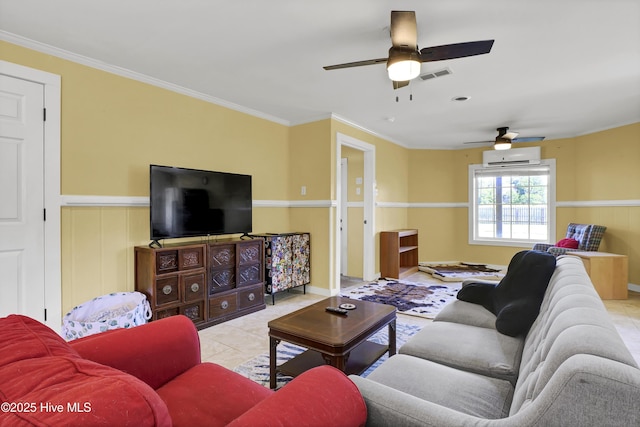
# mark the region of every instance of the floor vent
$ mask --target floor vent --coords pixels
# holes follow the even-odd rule
[[[444,69],[436,71],[430,73],[426,73],[419,76],[422,80],[426,80],[435,79],[433,78],[441,77],[452,74],[452,71],[448,68],[444,68]]]

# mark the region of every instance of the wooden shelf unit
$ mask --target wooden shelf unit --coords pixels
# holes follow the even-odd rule
[[[380,264],[381,276],[398,279],[408,276],[418,271],[418,230],[414,229],[401,229],[403,230],[382,231],[380,234]]]

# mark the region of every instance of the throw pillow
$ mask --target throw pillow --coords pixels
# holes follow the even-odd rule
[[[574,249],[578,249],[579,247],[579,243],[576,239],[570,238],[563,238],[555,244],[556,247],[560,247]]]

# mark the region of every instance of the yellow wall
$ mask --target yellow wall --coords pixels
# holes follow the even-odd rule
[[[288,199],[289,171],[288,127],[170,91],[0,41],[1,59],[62,75],[61,172],[61,193],[67,195],[97,195],[148,196],[148,168],[150,163],[252,174],[254,199]]]
[[[468,195],[466,191],[467,185],[467,163],[477,163],[477,157],[475,152],[449,150],[410,150],[408,170],[411,172],[408,180],[409,202],[418,203],[447,203],[466,202]]]
[[[333,238],[329,231],[333,222],[331,209],[328,205],[331,195],[331,177],[332,149],[330,143],[330,136],[331,124],[329,119],[307,124],[291,127],[290,132],[290,180],[289,185],[290,197],[291,201],[320,201],[320,207],[292,207],[289,214],[290,218],[290,231],[305,231],[311,233],[311,284],[315,287],[329,290],[335,290],[337,285],[333,280],[334,267],[332,246]],[[306,195],[301,194],[301,186],[306,186]]]
[[[640,209],[637,205],[640,195],[640,123],[630,125],[569,139],[550,140],[539,144],[542,148],[542,158],[556,158],[556,198],[559,203],[570,203],[572,207],[557,207],[556,212],[557,231],[554,242],[563,237],[569,222],[604,224],[607,228],[600,250],[629,256],[629,283],[640,284]],[[420,229],[420,260],[425,261],[454,260],[507,264],[515,252],[529,248],[468,245],[468,211],[466,207],[412,207],[409,211],[408,227]],[[487,148],[454,151],[412,150],[410,158],[410,193],[409,200],[413,203],[466,203],[468,199],[468,165],[481,163],[483,150]],[[632,201],[632,206],[603,206],[603,201]]]
[[[450,150],[411,150],[409,160],[409,202],[414,203],[466,203],[468,198],[467,186],[468,164],[478,163],[481,150],[473,149],[460,151]],[[467,241],[466,208],[444,207],[435,207],[421,208],[409,208],[408,217],[409,228],[417,228],[419,232],[419,260],[424,261],[445,261],[462,260],[471,261],[460,253],[461,243]]]
[[[253,198],[257,200],[289,201],[290,195],[291,156],[301,154],[290,147],[290,128],[213,104],[62,59],[6,43],[0,42],[3,60],[61,75],[61,194],[73,195],[148,196],[148,168],[151,163],[249,174],[253,176]],[[149,208],[131,207],[63,207],[61,223],[62,286],[62,308],[63,314],[74,306],[96,296],[111,292],[133,290],[133,246],[149,243]],[[289,208],[270,207],[253,209],[254,232],[289,231],[298,225],[291,220]],[[328,198],[330,189],[311,185],[312,197],[321,196]],[[328,181],[329,156],[327,152],[323,169],[324,181]],[[319,248],[312,248],[312,254],[327,252],[327,242]],[[322,260],[311,260],[319,269],[326,263]],[[324,279],[317,286],[328,288],[328,282]],[[312,175],[317,182],[322,182],[323,178]],[[324,242],[321,237],[312,241]]]
[[[133,290],[134,255],[133,246],[148,242],[149,214],[148,208],[109,207],[111,208],[78,207],[74,208],[63,208],[61,214],[61,230],[62,236],[61,245],[62,267],[62,305],[63,313],[67,313],[74,306],[97,296],[113,292],[124,292]]]
[[[376,223],[376,267],[378,263],[378,231],[409,227],[420,229],[420,260],[462,260],[505,264],[519,248],[469,245],[467,207],[414,207],[413,203],[467,203],[467,165],[481,162],[482,148],[455,151],[435,150],[409,150],[335,119],[288,127],[176,93],[0,41],[2,59],[62,76],[61,183],[62,195],[148,196],[148,164],[153,163],[252,174],[254,200],[321,202],[318,207],[259,207],[254,210],[254,232],[310,231],[312,235],[312,286],[334,292],[338,285],[334,281],[336,271],[334,249],[337,225],[335,207],[330,205],[335,199],[336,135],[337,131],[375,146],[377,194]],[[133,289],[133,246],[148,243],[148,207],[64,207],[61,214],[63,311],[103,293]],[[557,200],[561,202],[591,202],[640,199],[640,123],[569,139],[542,142],[543,158],[557,158]],[[608,227],[601,250],[630,255],[630,282],[640,284],[640,206],[573,206],[557,208],[558,240],[569,221],[600,223]],[[299,193],[302,185],[308,189],[305,197]],[[384,203],[399,203],[398,207],[390,207]]]
[[[288,179],[288,129],[284,126],[250,116],[209,103],[86,67],[76,66],[84,72],[63,76],[62,147],[62,194],[148,196],[148,167],[150,163],[249,174],[253,175],[253,190],[255,199],[286,199]],[[265,169],[265,164],[274,165]]]
[[[310,232],[311,236],[311,285],[316,288],[322,289],[322,292],[328,292],[331,290],[336,290],[338,285],[333,282],[333,263],[330,255],[334,252],[330,249],[333,241],[332,237],[329,233],[329,225],[332,221],[331,216],[331,210],[326,208],[313,208],[292,208],[290,214],[292,231],[299,231]]]
[[[558,201],[576,201],[580,202],[630,200],[638,202],[640,197],[640,123],[582,136],[572,140],[570,144],[551,144],[547,149],[550,155],[560,157],[561,151],[563,162],[558,161],[557,168],[563,172],[563,186],[573,190],[573,194],[558,194]],[[637,202],[634,206],[616,206],[562,207],[557,209],[558,239],[562,237],[567,222],[594,223],[607,226],[600,251],[629,255],[629,282],[640,285],[640,207]]]
[[[341,179],[347,179],[347,198],[349,202],[363,202],[363,183],[357,185],[355,180],[359,177],[362,181],[364,177],[364,153],[361,151],[347,146],[341,147],[341,158],[347,159],[348,176]],[[360,194],[357,194],[357,189],[360,189]]]
[[[289,165],[290,173],[288,187],[290,192],[289,198],[293,200],[331,200],[333,190],[330,178],[332,171],[332,148],[330,143],[331,121],[327,119],[311,123],[290,127],[290,158]],[[301,186],[306,186],[306,195],[301,195]]]

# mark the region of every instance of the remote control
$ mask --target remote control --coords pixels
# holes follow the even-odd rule
[[[338,314],[345,315],[348,313],[348,310],[343,309],[336,307],[326,307],[326,311],[336,313]]]

